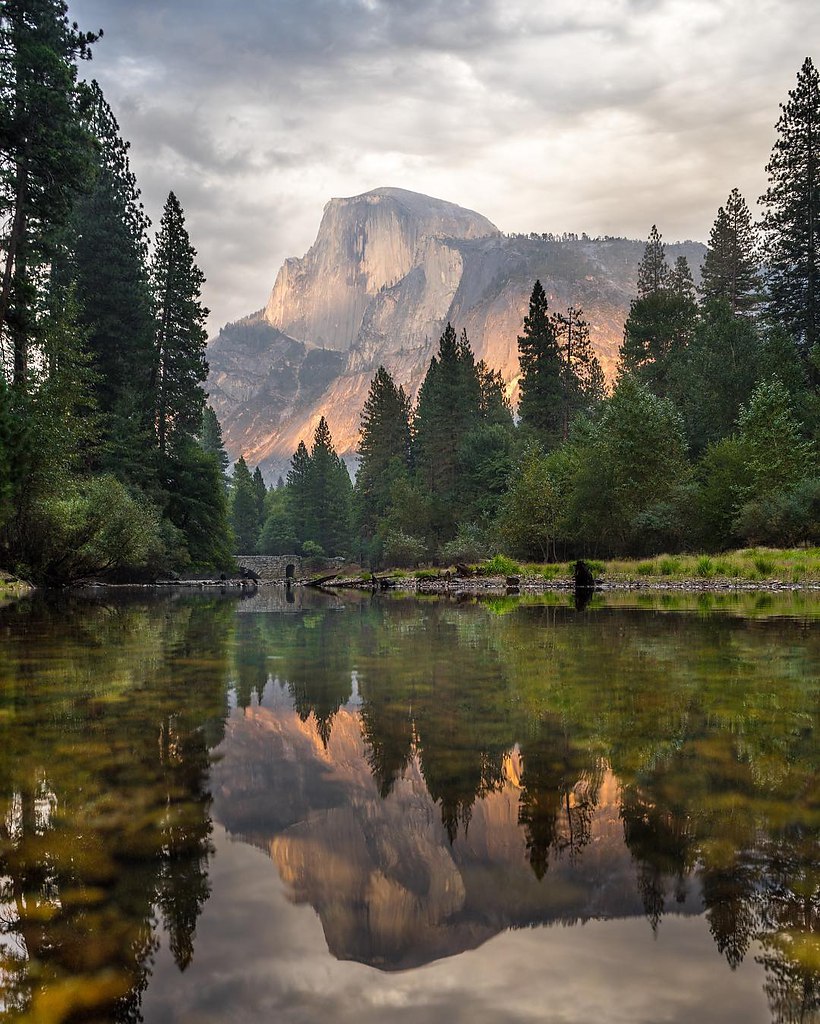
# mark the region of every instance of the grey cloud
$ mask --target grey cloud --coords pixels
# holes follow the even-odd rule
[[[716,209],[735,184],[753,201],[761,192],[778,109],[805,54],[805,40],[820,38],[820,4],[805,0],[593,0],[583,5],[567,0],[535,5],[525,0],[253,0],[231,5],[210,0],[73,0],[69,12],[85,28],[105,28],[87,72],[98,77],[132,145],[133,164],[155,221],[170,187],[180,195],[207,280],[213,327],[262,305],[283,257],[302,253],[312,241],[326,199],[390,184],[440,195],[478,210],[507,230],[582,230],[644,235],[653,221],[663,224],[666,237],[705,237]]]

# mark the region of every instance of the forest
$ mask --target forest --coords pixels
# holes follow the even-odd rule
[[[718,551],[749,544],[793,546],[820,540],[818,453],[820,358],[820,178],[815,140],[820,126],[820,80],[808,57],[780,113],[759,223],[736,188],[717,212],[697,287],[685,258],[669,266],[657,227],[649,234],[624,335],[617,378],[607,387],[581,308],[551,309],[543,286],[536,280],[518,340],[521,372],[515,409],[500,374],[474,357],[466,332],[448,323],[415,402],[382,366],[375,373],[362,415],[355,484],[336,450],[325,419],[294,454],[287,477],[271,487],[241,459],[230,469],[217,417],[208,406],[204,283],[179,200],[170,188],[159,228],[153,235],[117,121],[99,86],[78,75],[103,33],[80,31],[61,0],[9,0],[0,15],[0,217],[2,221],[2,279],[0,293],[0,566],[35,583],[54,586],[101,575],[109,579],[150,579],[167,570],[231,570],[238,552],[342,557],[371,566],[475,562],[498,553],[538,561],[693,550]]]

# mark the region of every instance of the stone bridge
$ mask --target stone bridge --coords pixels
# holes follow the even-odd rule
[[[295,555],[237,555],[236,560],[239,565],[255,572],[263,583],[284,583],[289,579],[298,580],[303,578],[302,557]]]

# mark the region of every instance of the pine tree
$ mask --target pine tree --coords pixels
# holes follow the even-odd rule
[[[523,333],[518,338],[519,359],[521,372],[519,410],[522,425],[530,429],[543,443],[552,444],[560,437],[564,394],[562,383],[563,365],[555,331],[554,321],[549,312],[547,297],[540,282],[536,280],[529,303],[529,311],[523,322]]]
[[[308,539],[314,541],[328,555],[339,555],[345,551],[350,541],[350,529],[352,486],[347,469],[335,450],[326,420],[322,417],[315,431],[308,472],[308,488],[311,512],[310,519],[312,534]]]
[[[790,90],[788,103],[781,105],[781,115],[776,126],[778,134],[767,169],[770,186],[760,201],[766,209],[763,219],[764,241],[764,261],[767,267],[768,311],[773,318],[787,328],[804,355],[808,357],[820,342],[820,76],[811,59],[807,57],[798,75],[796,89]]]
[[[167,518],[182,532],[190,559],[197,567],[228,568],[232,565],[233,539],[230,522],[231,518],[223,476],[216,458],[187,437],[180,437],[165,462],[174,487],[169,488],[166,509]]]
[[[653,226],[638,273],[638,296],[633,300],[624,329],[624,339],[619,352],[620,373],[635,375],[657,395],[663,397],[668,394],[671,366],[690,340],[698,316],[691,273],[685,257],[678,257],[674,271],[670,271],[665,259],[661,237]]]
[[[201,384],[206,378],[208,369],[204,354],[207,335],[204,326],[208,311],[201,303],[200,298],[204,277],[195,262],[196,254],[185,228],[183,211],[175,195],[171,191],[166,202],[152,262],[152,278],[155,296],[157,327],[154,363],[154,380],[156,395],[156,425],[159,450],[164,453],[172,436],[178,432],[193,433],[199,425],[205,397]]]
[[[432,359],[420,390],[414,418],[414,464],[418,483],[434,501],[433,529],[437,540],[447,539],[455,530],[459,481],[459,449],[468,432],[481,421],[481,387],[472,351],[465,331],[459,338],[449,322],[440,339],[438,354]]]
[[[733,188],[724,207],[720,207],[710,234],[709,242],[701,273],[701,293],[705,301],[722,300],[728,302],[734,315],[743,315],[751,311],[757,304],[759,291],[756,232],[748,206],[737,189]]]
[[[132,475],[122,470],[132,462],[135,452],[145,451],[147,438],[154,427],[152,382],[155,327],[147,259],[149,222],[140,203],[140,193],[128,161],[129,144],[121,138],[117,122],[96,81],[84,90],[85,110],[84,121],[97,142],[96,177],[92,189],[79,197],[72,218],[69,243],[73,251],[68,269],[76,283],[80,317],[96,375],[94,396],[107,440],[100,465],[127,479]],[[137,473],[136,483],[148,485],[154,467],[144,465]]]
[[[300,545],[313,535],[310,487],[310,455],[304,441],[300,441],[292,458],[287,477],[287,502],[292,525],[292,532]]]
[[[202,449],[216,459],[222,477],[227,482],[227,472],[229,465],[229,459],[225,450],[221,426],[215,412],[210,406],[206,406],[203,411],[199,439],[199,443]]]
[[[565,314],[555,312],[552,317],[555,336],[562,363],[561,388],[562,395],[561,410],[561,433],[564,440],[568,438],[570,421],[576,413],[593,405],[604,398],[604,378],[602,369],[591,344],[588,324],[583,317],[583,310],[579,307],[570,306]]]
[[[64,0],[5,0],[0,11],[0,215],[9,225],[4,245],[0,287],[0,342],[10,341],[12,378],[16,390],[26,390],[30,352],[40,333],[36,301],[54,259],[64,252],[64,231],[78,192],[85,188],[91,175],[92,143],[78,116],[77,60],[88,57],[96,35],[82,32],[68,22]]]
[[[359,463],[354,492],[355,515],[358,527],[368,538],[374,534],[377,523],[386,512],[389,505],[392,485],[397,477],[408,472],[410,463],[410,403],[402,388],[397,386],[385,368],[380,365],[372,381],[369,393],[361,413],[360,440],[358,452]]]
[[[238,554],[246,554],[255,552],[259,534],[259,523],[257,509],[257,497],[252,477],[244,458],[240,458],[234,465],[233,478],[233,490],[231,510],[231,523],[235,540],[235,549]]]
[[[691,268],[685,255],[678,255],[669,277],[669,289],[681,299],[694,303],[696,294]]]
[[[261,530],[265,517],[265,500],[267,493],[267,489],[260,468],[257,464],[253,476],[254,491],[256,499],[256,505],[258,525],[259,529]]]
[[[13,511],[12,498],[13,494],[12,447],[15,436],[13,411],[4,376],[0,372],[0,530]]]
[[[655,224],[653,224],[638,269],[637,288],[638,298],[642,298],[659,292],[665,289],[668,285],[670,271],[665,257],[665,246]]]

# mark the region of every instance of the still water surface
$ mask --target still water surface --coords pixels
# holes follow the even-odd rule
[[[607,598],[577,612],[564,596],[457,603],[436,599],[298,594],[293,604],[272,587],[249,599],[185,593],[21,602],[0,610],[0,1019],[45,1024],[90,1021],[203,1024],[227,1022],[685,1022],[816,1023],[820,1016],[820,786],[818,778],[818,698],[820,694],[820,600],[801,596]]]

